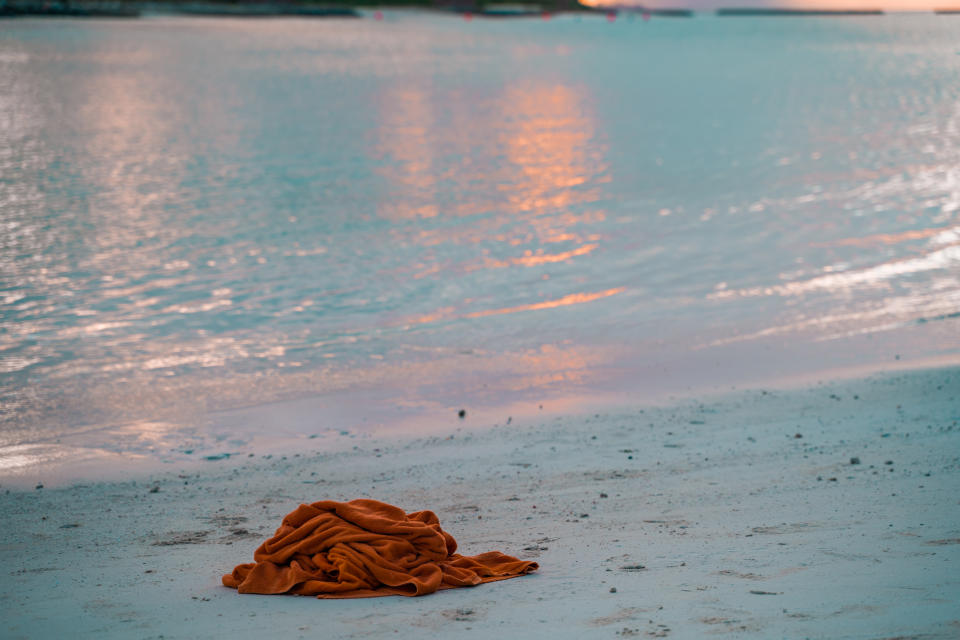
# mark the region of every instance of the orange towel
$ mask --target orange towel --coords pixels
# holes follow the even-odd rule
[[[521,560],[493,551],[470,557],[455,554],[457,546],[453,537],[441,529],[437,516],[432,511],[420,511],[408,514],[395,506],[369,499],[360,499],[347,502],[323,501],[301,506],[286,516],[273,537],[262,544],[254,553],[254,563],[239,565],[221,580],[225,586],[238,589],[239,593],[315,595],[320,598],[353,598],[392,595],[419,596],[450,588],[468,586],[520,576],[537,570],[537,563]]]

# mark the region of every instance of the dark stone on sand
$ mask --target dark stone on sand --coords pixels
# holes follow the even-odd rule
[[[859,465],[861,462],[859,458],[860,457],[851,457],[850,460],[850,464],[853,465]]]
[[[458,417],[461,419],[465,418],[466,414],[466,410],[464,409],[460,409],[458,412]]]
[[[630,572],[637,572],[642,571],[646,569],[645,565],[639,564],[629,565],[621,566],[620,569],[621,571]]]

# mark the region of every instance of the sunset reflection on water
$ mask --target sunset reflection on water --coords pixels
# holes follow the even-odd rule
[[[393,233],[398,242],[420,244],[432,263],[416,262],[414,279],[450,280],[456,274],[479,280],[487,270],[544,267],[587,260],[594,251],[602,250],[603,235],[599,228],[606,215],[593,206],[607,177],[602,144],[588,95],[580,88],[558,84],[525,83],[466,98],[460,91],[438,90],[431,86],[389,86],[378,103],[380,119],[375,138],[375,153],[387,163],[378,172],[390,182],[377,211],[391,220],[443,217],[470,220],[451,227],[445,224],[435,230],[418,226],[408,236],[404,226]],[[444,297],[443,305],[406,321],[415,325],[456,318],[471,319],[587,303],[623,292],[623,286],[597,291],[561,292],[560,287],[585,287],[579,280],[525,288],[535,299],[503,307],[486,308],[490,302],[466,294],[459,300]],[[457,260],[444,263],[438,254],[455,255]],[[539,276],[544,283],[552,276],[541,268]]]

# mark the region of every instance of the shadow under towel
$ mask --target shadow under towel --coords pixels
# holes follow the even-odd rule
[[[398,507],[370,499],[360,499],[347,502],[323,501],[301,506],[286,516],[273,537],[263,543],[254,553],[254,563],[239,565],[221,580],[225,586],[238,589],[238,593],[315,595],[320,598],[354,598],[393,595],[418,596],[449,588],[469,586],[516,577],[537,570],[537,563],[518,559],[495,551],[469,556],[456,555],[457,544],[452,536],[441,529],[437,516],[432,511],[420,511],[408,514]]]

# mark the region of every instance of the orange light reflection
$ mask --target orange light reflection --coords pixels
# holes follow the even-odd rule
[[[524,83],[506,87],[495,99],[479,107],[476,97],[455,92],[441,93],[431,86],[389,86],[381,96],[381,115],[374,152],[386,162],[380,171],[392,188],[378,206],[378,215],[394,221],[435,217],[474,217],[469,224],[412,230],[403,227],[404,241],[427,247],[450,245],[487,245],[483,252],[500,254],[476,261],[476,253],[463,252],[464,263],[436,265],[424,260],[410,268],[420,279],[433,273],[561,263],[590,254],[598,248],[601,234],[584,232],[583,227],[605,220],[604,211],[577,209],[600,198],[599,185],[607,181],[603,144],[599,143],[588,94],[577,87],[560,84]],[[492,243],[519,248],[519,254],[509,258],[489,248]],[[541,247],[546,244],[567,244],[560,250],[548,253]],[[503,132],[492,139],[482,133],[491,129]],[[483,126],[483,119],[496,119],[495,125]]]
[[[894,234],[878,234],[861,237],[846,238],[833,241],[813,244],[812,246],[821,247],[854,246],[859,247],[870,247],[878,245],[892,245],[907,241],[924,239],[937,236],[942,233],[952,231],[958,227],[941,227],[907,231]]]
[[[465,314],[456,314],[451,306],[441,309],[433,313],[417,317],[407,321],[407,324],[423,324],[443,320],[462,318],[470,319],[528,311],[547,309],[586,303],[616,295],[625,291],[626,287],[618,287],[598,292],[570,294],[561,298],[542,302],[496,309],[478,311]]]
[[[378,130],[377,154],[392,161],[381,170],[402,197],[391,198],[381,204],[380,214],[391,219],[431,218],[439,214],[436,202],[437,167],[434,161],[434,151],[430,136],[435,120],[431,93],[421,88],[402,86],[395,86],[388,89],[382,100],[381,125]]]
[[[516,180],[498,186],[507,193],[512,211],[540,213],[568,210],[571,205],[591,201],[597,197],[596,188],[580,190],[574,188],[602,181],[601,175],[605,168],[602,157],[597,157],[593,119],[588,115],[583,94],[568,85],[552,85],[520,86],[508,88],[501,102],[504,121],[509,124],[504,129],[501,142],[508,160],[519,170]]]
[[[599,292],[570,294],[559,299],[512,307],[468,313],[463,317],[468,318],[474,318],[514,313],[526,311],[547,309],[585,303],[619,294],[624,291],[625,287],[618,287]]]
[[[534,253],[528,250],[523,256],[505,261],[491,260],[485,261],[484,268],[501,268],[516,265],[530,267],[553,263],[564,262],[574,257],[586,255],[597,249],[598,243],[584,245],[573,250],[555,254],[544,254],[541,249]]]

